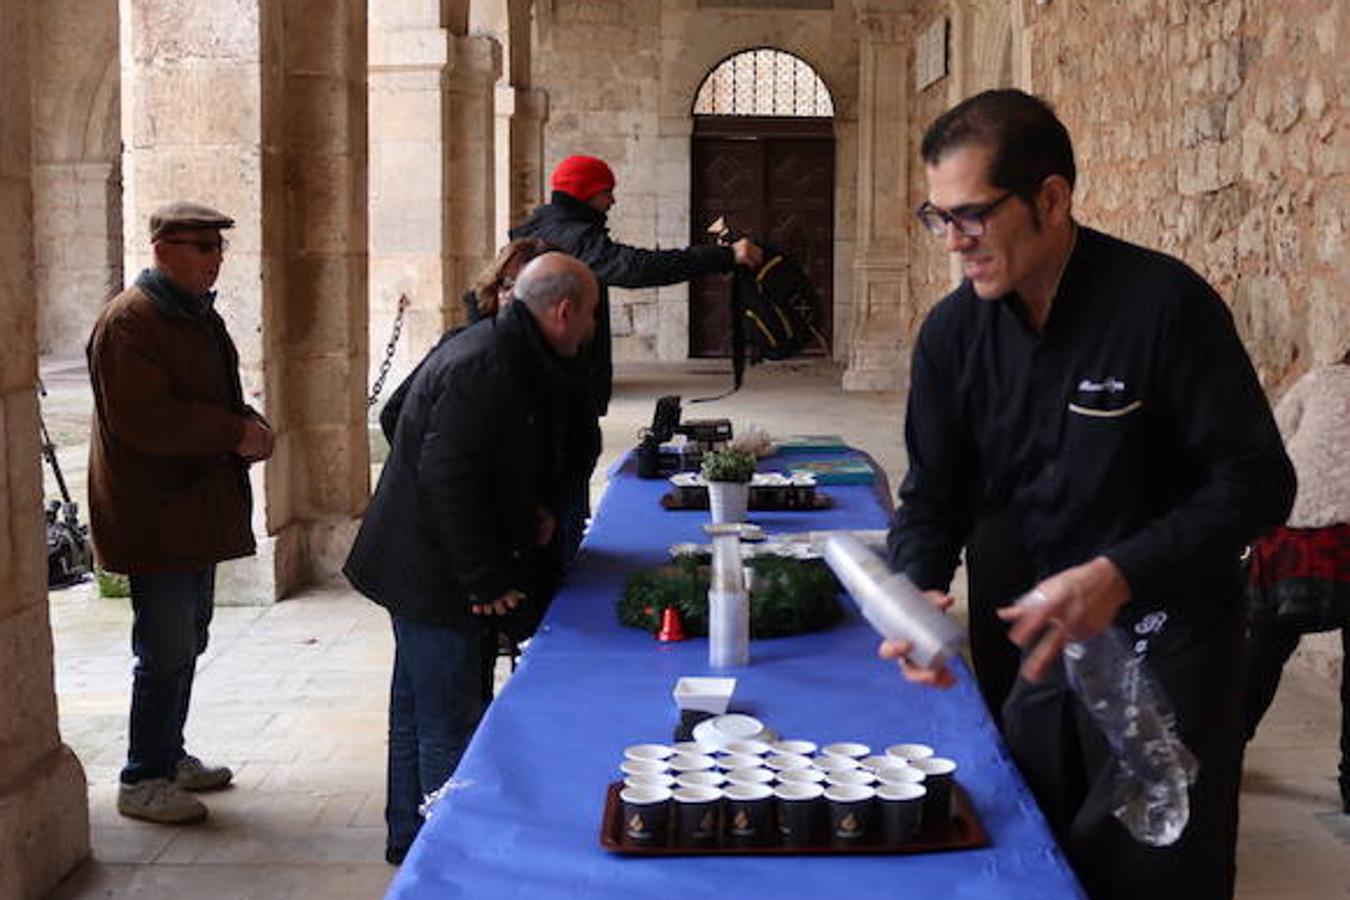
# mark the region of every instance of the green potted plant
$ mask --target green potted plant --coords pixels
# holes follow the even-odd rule
[[[703,480],[707,483],[712,520],[714,524],[744,522],[748,504],[749,484],[756,470],[756,458],[750,451],[729,446],[709,452],[704,456],[701,469]]]

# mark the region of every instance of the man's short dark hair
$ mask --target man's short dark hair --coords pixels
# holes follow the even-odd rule
[[[926,165],[937,165],[948,153],[969,145],[981,145],[991,150],[991,160],[987,177],[991,186],[1030,195],[1050,175],[1062,175],[1073,187],[1076,175],[1072,144],[1067,130],[1047,102],[1017,89],[987,90],[971,97],[939,116],[927,129],[921,145],[921,156]]]

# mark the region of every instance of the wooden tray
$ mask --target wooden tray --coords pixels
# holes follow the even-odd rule
[[[752,511],[784,511],[797,509],[816,510],[830,508],[833,504],[832,497],[816,489],[809,495],[788,493],[783,500],[770,500],[768,495],[760,493],[752,489],[749,495],[747,508]],[[663,494],[660,501],[663,508],[667,510],[709,510],[709,501],[706,489],[700,490],[685,488]]]
[[[876,843],[843,848],[826,844],[788,847],[777,845],[750,847],[729,846],[721,847],[639,847],[622,844],[622,805],[620,798],[623,782],[614,782],[608,786],[600,833],[600,846],[611,852],[636,856],[725,855],[843,855],[912,854],[961,850],[989,846],[988,837],[964,788],[958,783],[952,787],[953,815],[949,823],[925,822],[915,840],[899,844]]]

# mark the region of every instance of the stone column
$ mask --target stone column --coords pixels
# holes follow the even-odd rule
[[[517,87],[514,91],[514,112],[511,118],[511,135],[509,149],[510,191],[509,219],[512,224],[525,220],[537,205],[547,199],[544,166],[544,127],[548,117],[548,96],[545,90]]]
[[[908,48],[911,26],[909,14],[859,9],[860,66],[857,246],[855,258],[855,304],[849,364],[842,382],[847,390],[898,390],[907,380],[902,344],[908,301],[907,279],[910,227],[907,186],[909,135],[908,93],[911,79]]]
[[[220,309],[239,348],[246,400],[266,413],[279,434],[275,456],[253,470],[258,556],[222,565],[216,598],[219,603],[266,603],[311,580],[335,573],[339,548],[368,496],[368,454],[364,428],[366,344],[366,229],[364,203],[366,184],[365,31],[364,2],[339,0],[318,7],[303,0],[245,0],[224,6],[197,7],[170,0],[121,0],[126,270],[131,275],[150,262],[144,224],[151,209],[173,198],[196,198],[232,215],[237,221],[218,288]]]
[[[495,256],[496,128],[494,105],[497,81],[501,73],[501,46],[494,38],[479,36],[453,38],[444,83],[445,99],[444,114],[445,131],[451,152],[445,158],[450,239],[448,272],[450,289],[457,299],[473,278]],[[457,310],[452,322],[459,322]]]
[[[42,489],[36,407],[36,306],[33,288],[33,214],[31,180],[33,46],[29,0],[0,0],[0,85],[4,85],[3,110],[0,114],[0,220],[7,224],[0,234],[0,322],[5,350],[0,355],[0,711],[0,898],[42,898],[89,853],[88,807],[84,774],[76,757],[59,739],[43,537]]]
[[[372,376],[380,364],[401,295],[410,301],[384,395],[407,374],[447,328],[463,321],[459,298],[477,269],[494,251],[493,95],[498,57],[492,39],[453,35],[428,11],[429,22],[404,10],[401,18],[381,7],[372,11],[375,27],[370,40],[371,176],[370,187]]]
[[[122,288],[119,81],[116,0],[48,0],[34,6],[37,44],[43,51],[35,59],[35,111],[33,152],[35,283],[38,305],[38,352],[78,358],[104,300]]]

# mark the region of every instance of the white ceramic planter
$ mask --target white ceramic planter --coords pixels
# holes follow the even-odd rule
[[[717,524],[744,522],[748,505],[749,483],[712,481],[708,483],[709,498],[712,523]]]

